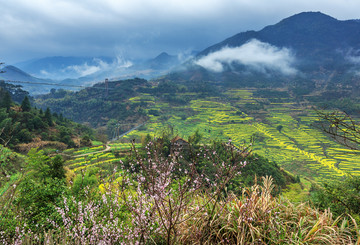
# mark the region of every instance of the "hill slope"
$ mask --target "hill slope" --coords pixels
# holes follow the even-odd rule
[[[360,22],[355,20],[340,21],[332,17],[319,12],[303,12],[287,18],[274,25],[268,26],[259,31],[250,31],[237,34],[200,52],[199,57],[204,56],[221,49],[226,46],[233,47],[238,47],[253,39],[268,43],[277,47],[283,47],[290,48],[295,51],[297,57],[307,59],[311,58],[318,60],[329,58],[333,56],[345,58],[340,51],[349,52],[360,49],[360,44],[358,41],[360,37]],[[331,59],[332,63],[336,60]]]
[[[0,80],[5,80],[6,82],[18,85],[21,85],[24,89],[32,94],[37,94],[46,93],[50,91],[50,89],[56,87],[56,86],[51,84],[55,84],[55,82],[49,79],[40,79],[33,76],[14,66],[7,66],[2,69],[5,73],[0,73]],[[41,84],[40,86],[38,85]]]
[[[239,33],[221,42],[208,47],[198,54],[192,61],[185,64],[186,70],[170,74],[165,79],[178,81],[187,80],[207,80],[218,81],[228,86],[243,87],[279,87],[298,86],[315,93],[321,93],[326,90],[342,89],[346,87],[357,90],[360,86],[360,78],[359,74],[360,64],[360,42],[360,22],[356,20],[341,21],[319,12],[305,12],[286,18],[276,24],[267,26],[259,31],[250,31]]]

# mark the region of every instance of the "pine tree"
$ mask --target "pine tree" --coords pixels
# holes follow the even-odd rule
[[[49,126],[53,126],[53,123],[52,116],[51,112],[49,108],[47,108],[45,112],[45,119]]]
[[[12,99],[11,96],[9,92],[6,92],[3,100],[3,104],[4,106],[7,110],[8,111],[9,111],[12,103]]]
[[[27,112],[31,110],[31,105],[28,97],[26,95],[23,101],[22,100],[21,107],[22,111]]]
[[[2,108],[6,108],[7,112],[9,112],[12,102],[12,99],[10,93],[5,90],[6,91],[0,91],[2,93],[0,93],[3,97],[2,101],[1,99],[0,102],[0,107]]]

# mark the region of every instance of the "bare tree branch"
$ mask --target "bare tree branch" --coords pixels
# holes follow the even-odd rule
[[[360,125],[349,115],[345,112],[337,111],[329,112],[325,112],[317,111],[317,113],[322,120],[321,124],[322,130],[328,134],[339,143],[345,146],[350,149],[355,150],[360,150]]]

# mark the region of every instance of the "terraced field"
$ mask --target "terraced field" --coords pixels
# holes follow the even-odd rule
[[[74,172],[78,172],[87,168],[94,167],[99,167],[103,169],[113,169],[114,165],[118,163],[125,155],[120,153],[124,152],[128,152],[131,147],[131,143],[110,143],[108,149],[106,150],[105,146],[86,147],[79,150],[69,149],[65,153],[72,157],[70,160],[66,161],[66,166]],[[140,147],[140,145],[136,143],[136,147]]]
[[[327,136],[318,128],[314,126],[318,120],[317,114],[308,107],[298,105],[287,98],[277,99],[278,102],[266,103],[262,109],[254,110],[249,113],[244,112],[249,104],[257,104],[263,102],[263,99],[253,97],[253,90],[231,90],[226,92],[228,100],[224,100],[219,97],[208,98],[205,100],[193,99],[188,107],[171,107],[167,104],[155,104],[153,108],[164,112],[164,108],[168,108],[168,117],[164,121],[164,115],[158,116],[151,116],[146,125],[146,129],[131,132],[127,137],[141,139],[146,133],[152,136],[159,135],[167,125],[171,125],[175,134],[186,139],[197,130],[203,135],[203,142],[207,142],[212,139],[225,140],[231,139],[236,146],[247,145],[253,142],[253,151],[275,161],[287,170],[295,174],[309,177],[315,180],[322,180],[330,178],[343,176],[349,174],[360,175],[360,152],[350,151]],[[192,114],[184,117],[182,113],[191,110]]]

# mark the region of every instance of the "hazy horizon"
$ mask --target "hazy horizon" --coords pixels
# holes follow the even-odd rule
[[[0,38],[0,60],[8,65],[35,58],[54,56],[109,56],[114,57],[118,56],[128,59],[145,59],[153,57],[164,51],[173,54],[189,53],[194,50],[202,50],[207,47],[237,33],[249,30],[259,30],[268,25],[274,24],[287,17],[305,11],[319,11],[341,20],[359,18],[360,1],[352,0],[347,1],[337,0],[305,1],[296,0],[289,4],[283,0],[272,1],[256,0],[251,1],[243,0],[180,1],[140,0],[131,1],[97,0],[83,0],[74,2],[69,0],[38,0],[29,2],[24,0],[15,0],[11,1],[1,1],[1,9],[2,19],[0,27],[2,34]]]

